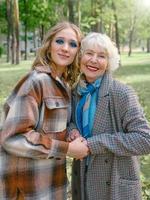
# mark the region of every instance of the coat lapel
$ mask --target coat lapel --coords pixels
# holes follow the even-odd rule
[[[93,128],[92,133],[93,135],[97,135],[105,132],[106,126],[107,126],[107,122],[108,118],[107,117],[108,113],[109,99],[109,91],[110,87],[112,84],[112,76],[110,74],[106,73],[103,78],[101,87],[99,91],[99,94],[97,107],[95,115]],[[94,159],[95,155],[93,156],[91,156],[91,157],[88,168],[90,168]]]
[[[112,79],[111,75],[106,73],[103,78],[101,87],[99,91],[99,94],[97,107],[95,115],[93,129],[92,131],[93,135],[103,133],[105,130],[107,123],[106,124],[107,120],[107,114],[109,103],[109,90],[110,86],[112,83]]]

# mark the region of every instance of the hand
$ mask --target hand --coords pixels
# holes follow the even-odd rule
[[[89,148],[87,146],[87,142],[83,137],[79,137],[77,138],[73,141],[69,143],[69,147],[68,149],[67,156],[73,157],[74,158],[79,159],[81,160],[89,154]]]
[[[81,137],[81,136],[78,130],[76,129],[72,129],[69,133],[69,135],[67,139],[68,142],[70,142],[74,140],[79,137]]]

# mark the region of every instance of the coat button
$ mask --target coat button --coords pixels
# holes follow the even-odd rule
[[[111,185],[110,181],[106,181],[106,185],[109,186]]]
[[[105,159],[105,163],[108,163],[110,161],[107,159]]]

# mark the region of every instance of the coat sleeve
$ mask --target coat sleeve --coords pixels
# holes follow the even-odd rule
[[[69,133],[72,131],[70,130],[77,129],[78,129],[75,122],[76,122],[76,103],[75,99],[77,98],[77,94],[75,89],[74,88],[75,91],[72,91],[71,100],[71,117],[70,121],[67,126],[67,136],[69,136]]]
[[[57,157],[55,158],[65,157],[68,147],[68,143],[60,140],[52,139],[47,135],[41,132],[36,131],[37,123],[39,119],[39,115],[40,105],[42,101],[43,88],[41,86],[39,80],[27,80],[20,88],[18,92],[13,100],[9,105],[9,111],[6,118],[1,135],[1,142],[4,149],[8,152],[17,156],[33,158],[33,159],[50,158]]]
[[[150,153],[150,128],[146,119],[144,115],[143,110],[139,103],[138,99],[133,89],[127,86],[123,86],[123,88],[116,91],[112,91],[114,92],[114,108],[110,108],[115,111],[114,115],[111,117],[113,117],[116,124],[116,127],[122,127],[115,131],[110,132],[100,133],[95,134],[90,138],[88,138],[88,145],[91,152],[91,154],[104,154],[108,152],[112,152],[113,153],[117,156],[134,156],[148,154]]]

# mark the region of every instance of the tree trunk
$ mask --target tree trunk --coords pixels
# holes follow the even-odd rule
[[[24,56],[24,60],[27,60],[27,54],[28,56],[27,47],[28,49],[27,44],[27,32],[28,28],[27,17],[28,11],[27,2],[28,1],[24,0],[24,4],[25,12],[26,16],[24,22],[24,41],[25,47],[24,45],[25,50],[24,48],[25,51],[24,54],[25,52]]]
[[[94,0],[91,0],[91,16],[94,18],[96,18],[96,10],[97,0],[93,1]],[[92,25],[91,26],[91,31],[97,31],[96,23]]]
[[[11,35],[12,33],[11,47],[11,63],[14,64],[15,64],[16,50],[16,44],[15,31],[13,26],[12,28],[12,32]]]
[[[68,18],[70,22],[75,23],[74,14],[74,8],[73,10],[74,4],[74,0],[68,0],[68,9],[69,13],[68,14]]]
[[[132,51],[132,44],[133,34],[133,30],[131,30],[129,34],[129,48],[128,55],[130,58]]]
[[[33,34],[33,43],[34,51],[34,55],[36,55],[37,46],[36,37],[36,31],[34,29]]]
[[[19,64],[20,58],[20,54],[19,39],[19,13],[18,0],[14,0],[14,27],[15,31],[16,45],[16,56],[15,60],[16,58],[15,64]]]
[[[132,44],[134,31],[135,27],[136,19],[136,15],[133,16],[133,21],[131,21],[131,25],[129,35],[129,49],[128,56],[131,56],[132,50]]]
[[[119,35],[118,23],[118,19],[117,15],[116,8],[114,1],[112,1],[112,8],[114,12],[115,26],[115,37],[116,43],[118,50],[119,55],[120,53],[120,48]]]
[[[11,30],[11,34],[12,38],[11,45],[11,56],[12,54],[11,63],[14,64],[19,64],[20,51],[19,48],[19,13],[18,4],[18,0],[12,0],[10,1],[11,13],[11,21],[10,19],[11,25],[10,24]]]
[[[41,25],[39,31],[41,42],[41,44],[44,38],[44,25]]]
[[[10,60],[10,40],[11,26],[11,20],[10,22],[11,16],[11,9],[10,0],[6,0],[6,7],[7,11],[6,9],[7,24],[7,57],[6,61],[9,62]]]
[[[147,38],[147,53],[150,53],[150,38]]]
[[[11,38],[12,36],[11,41],[11,63],[14,64],[15,64],[15,56],[16,50],[15,52],[16,48],[16,41],[15,34],[14,19],[14,0],[11,0],[10,4],[11,8]]]
[[[25,44],[24,42],[25,46],[25,48],[24,46],[25,50],[24,60],[27,60],[27,53],[28,55],[27,48],[28,48],[27,45],[27,24],[25,22],[24,27],[25,25],[24,29],[25,27],[24,34],[24,40]]]
[[[80,0],[77,0],[77,24],[80,28],[81,16],[81,9],[80,11],[81,7],[80,9],[81,3],[80,5]]]

